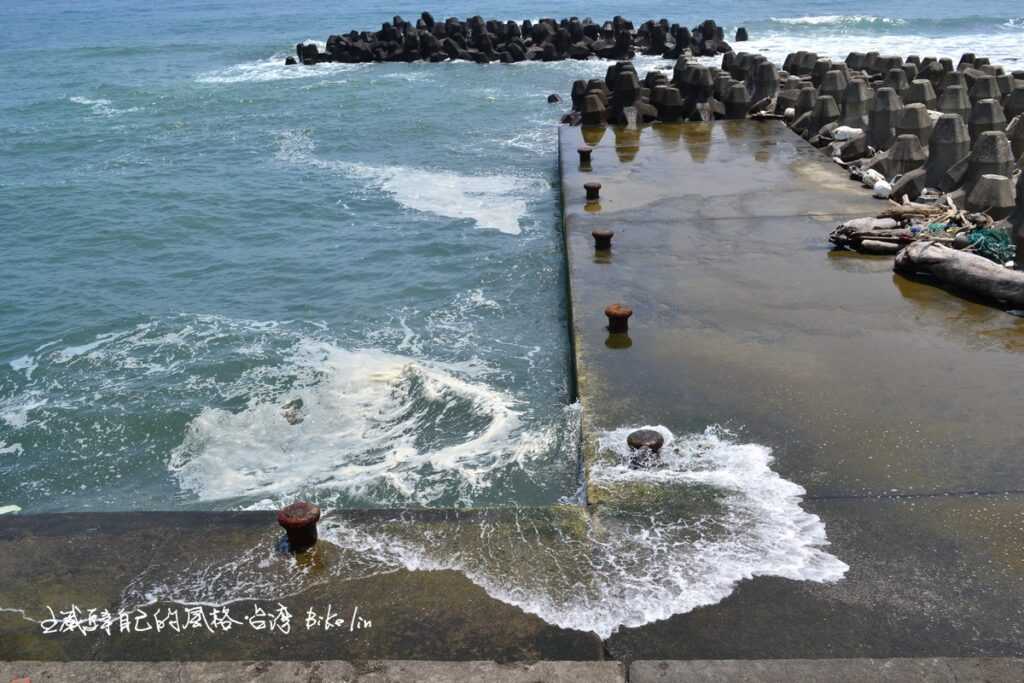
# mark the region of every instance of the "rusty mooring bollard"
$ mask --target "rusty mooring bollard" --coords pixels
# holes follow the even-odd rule
[[[592,148],[588,146],[582,146],[578,148],[580,170],[591,170],[591,162]]]
[[[320,507],[304,501],[299,501],[282,508],[277,515],[278,523],[286,530],[289,548],[293,552],[302,552],[316,544],[318,536],[317,531],[317,523],[321,516]]]
[[[596,182],[589,182],[584,184],[584,187],[586,191],[586,200],[589,202],[594,202],[599,201],[599,195],[601,187],[601,184]]]
[[[632,309],[622,304],[615,303],[606,307],[605,314],[608,318],[608,331],[614,334],[623,334],[628,332],[628,320],[632,314]]]
[[[607,251],[611,249],[611,245],[614,232],[607,229],[596,229],[591,232],[595,242],[595,251]]]
[[[664,440],[661,434],[655,430],[645,429],[640,429],[629,434],[627,438],[627,444],[631,450],[630,467],[636,469],[651,466],[659,460],[659,452],[664,444]]]

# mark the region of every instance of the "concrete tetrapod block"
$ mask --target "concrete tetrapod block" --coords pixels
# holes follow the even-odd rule
[[[997,221],[1009,217],[1015,208],[1013,181],[1009,177],[992,174],[984,174],[978,180],[967,196],[966,209],[972,212],[985,212]]]
[[[729,73],[723,73],[715,77],[714,82],[713,90],[715,98],[719,99],[724,101],[729,90],[736,81]]]
[[[937,105],[940,112],[951,114],[959,114],[965,123],[969,120],[972,107],[970,100],[967,95],[965,87],[958,85],[950,85],[944,89],[939,98]]]
[[[613,92],[615,90],[617,79],[620,73],[626,72],[630,72],[636,75],[635,66],[630,62],[619,61],[609,66],[606,70],[606,75],[604,81],[609,91]]]
[[[659,119],[664,122],[673,122],[681,120],[684,114],[685,108],[685,104],[677,88],[665,86],[659,86],[654,90],[661,91],[661,95],[657,104],[655,105],[658,111]]]
[[[646,98],[648,103],[656,107],[658,106],[664,96],[664,92],[668,86],[660,83],[649,90],[649,94]],[[642,94],[642,99],[644,99]]]
[[[795,111],[800,91],[796,89],[786,89],[780,90],[776,98],[775,113],[779,115],[785,114],[786,110],[791,108]]]
[[[850,69],[860,71],[865,69],[865,54],[860,52],[850,52],[846,58],[845,63]]]
[[[746,117],[750,104],[750,99],[745,84],[737,82],[731,86],[723,101],[727,119],[741,119]]]
[[[842,103],[844,97],[847,84],[847,79],[843,72],[836,69],[833,69],[825,73],[818,91],[820,95],[824,95],[831,96],[838,103]]]
[[[817,96],[816,90],[809,85],[801,90],[797,98],[797,103],[795,108],[797,118],[801,117],[804,113],[813,111],[816,104]]]
[[[675,84],[679,89],[685,101],[704,102],[710,97],[713,91],[713,78],[708,68],[700,64],[687,64],[679,75],[679,79]]]
[[[612,101],[613,105],[629,106],[638,99],[641,87],[636,71],[623,69],[617,74],[614,80],[614,86],[610,86],[612,90]]]
[[[868,126],[872,100],[870,88],[865,80],[855,77],[848,82],[843,94],[843,100],[841,124],[866,130]]]
[[[833,65],[831,60],[827,58],[819,58],[812,68],[811,77],[813,83],[816,87],[820,86],[827,72],[833,69]]]
[[[645,76],[643,80],[644,86],[651,89],[659,85],[668,85],[668,77],[664,72],[658,71],[650,71]]]
[[[602,125],[606,123],[607,119],[607,111],[599,95],[595,93],[590,93],[584,99],[582,111],[582,121],[583,125]]]
[[[959,160],[948,168],[942,175],[936,186],[941,191],[948,194],[958,191],[965,197],[965,190],[958,189],[965,185],[970,161],[970,156],[968,155]]]
[[[885,81],[886,86],[892,88],[901,98],[906,94],[909,89],[909,82],[906,74],[902,68],[890,68],[887,74]]]
[[[927,151],[915,134],[903,134],[898,136],[894,144],[888,151],[888,169],[887,178],[902,175],[923,167],[927,159]]]
[[[811,75],[819,59],[818,54],[814,52],[803,52],[800,56],[799,62],[795,63],[795,71],[787,70],[798,75]]]
[[[750,101],[756,101],[766,98],[774,97],[778,91],[778,72],[776,66],[770,62],[764,62],[757,64],[754,68]]]
[[[896,91],[889,87],[882,87],[876,93],[874,104],[870,114],[869,131],[869,144],[879,149],[888,149],[895,140],[895,130],[898,116],[903,107],[902,102]]]
[[[900,69],[902,72],[903,58],[897,55],[882,55],[876,61],[877,74],[887,75],[890,70],[895,69]]]
[[[953,86],[959,86],[963,88],[966,94],[969,90],[969,86],[965,75],[959,71],[955,71],[949,72],[947,71],[942,84],[943,90]]]
[[[930,187],[939,187],[943,176],[953,165],[970,154],[971,144],[968,128],[959,115],[955,114],[943,114],[936,123],[929,142],[929,157],[925,167],[927,175],[926,184]]]
[[[945,75],[943,68],[938,61],[933,61],[926,64],[923,64],[919,72],[918,80],[927,79],[932,86],[936,94],[940,91]]]
[[[802,51],[797,51],[799,52],[788,53],[783,62],[782,69],[784,71],[791,74],[796,74],[796,66],[802,57]]]
[[[932,132],[932,121],[924,104],[918,103],[905,105],[897,120],[896,132],[898,136],[904,134],[912,134],[917,136],[923,146],[927,146]]]
[[[839,152],[840,159],[845,162],[849,162],[864,158],[868,152],[867,136],[865,132],[853,137],[841,145]]]
[[[1008,177],[1012,176],[1015,165],[1011,145],[1004,131],[987,131],[982,133],[973,145],[968,164],[968,180],[973,188],[973,183],[984,174],[1002,175]]]
[[[1000,92],[1003,97],[1006,97],[1016,86],[1015,80],[1011,74],[1002,73],[1002,74],[996,75],[996,81],[999,87]]]
[[[1017,84],[1005,98],[1003,103],[1004,113],[1009,121],[1015,117],[1024,114],[1024,84]]]
[[[827,125],[838,121],[840,115],[838,106],[833,97],[825,95],[817,97],[812,117],[812,122],[808,132],[810,137],[816,135],[821,128]]]
[[[920,197],[926,186],[926,172],[924,168],[919,168],[903,175],[893,186],[891,196],[895,201],[900,202],[904,196],[913,201]]]
[[[879,57],[879,52],[875,51],[870,51],[864,54],[864,61],[862,69],[864,71],[871,74],[878,73],[877,68]]]
[[[1024,171],[1024,115],[1018,115],[1008,125],[1005,132],[1011,144],[1013,157],[1018,160],[1018,164]]]
[[[932,110],[936,109],[937,103],[937,96],[932,83],[926,79],[919,78],[912,81],[905,97],[904,98],[905,104],[919,103]]]
[[[571,93],[572,108],[576,111],[581,111],[587,87],[587,82],[583,80],[577,80],[573,82]]]
[[[1004,131],[1007,123],[1002,107],[996,99],[984,99],[976,102],[972,108],[968,126],[972,141],[976,141],[983,131]]]
[[[1001,93],[998,84],[993,76],[985,74],[978,77],[975,81],[969,92],[969,96],[972,102],[976,102],[986,99],[997,99],[1001,98]]]
[[[811,137],[805,134],[811,126],[813,121],[813,111],[808,111],[798,115],[790,125],[791,129],[796,133],[804,137]]]

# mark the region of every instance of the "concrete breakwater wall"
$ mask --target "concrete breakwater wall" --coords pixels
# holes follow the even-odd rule
[[[951,58],[884,56],[875,52],[850,54],[844,61],[834,61],[811,52],[792,52],[779,67],[760,54],[725,53],[719,68],[680,56],[670,72],[654,69],[641,79],[632,63],[623,61],[610,66],[604,79],[576,80],[572,87],[572,110],[562,121],[591,127],[612,124],[693,121],[752,118],[783,118],[793,131],[828,154],[878,197],[917,204],[877,225],[878,229],[897,230],[866,241],[866,251],[894,254],[911,241],[925,237],[948,241],[954,248],[973,250],[981,240],[1001,241],[1007,248],[989,249],[988,258],[1006,264],[1014,241],[1024,254],[1024,209],[1017,208],[1024,199],[1018,178],[1024,162],[1024,71],[1010,71],[974,54],[963,54],[955,66]],[[857,239],[836,244],[861,248],[864,225],[853,226]],[[921,232],[921,223],[948,230],[941,236]]]
[[[450,17],[442,21],[435,20],[429,12],[423,12],[415,22],[408,22],[398,15],[375,32],[362,31],[330,36],[323,52],[313,43],[299,43],[296,48],[297,56],[288,58],[286,64],[314,64],[322,62],[360,63],[365,62],[397,62],[461,60],[483,63],[498,61],[505,63],[597,58],[612,59],[629,59],[638,53],[674,59],[684,54],[712,56],[732,51],[722,27],[709,19],[692,28],[670,23],[665,19],[647,21],[637,26],[619,15],[600,24],[589,18],[540,19],[536,21],[485,20],[478,15],[465,20]],[[746,28],[739,28],[735,35],[737,41],[748,40]]]

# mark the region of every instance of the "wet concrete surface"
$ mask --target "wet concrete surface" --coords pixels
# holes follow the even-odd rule
[[[387,658],[438,660],[602,660],[602,641],[594,634],[555,628],[534,615],[489,597],[484,590],[456,571],[366,571],[357,553],[343,552],[330,543],[320,543],[295,567],[276,554],[275,545],[283,535],[273,513],[160,513],[36,515],[0,518],[0,645],[0,660],[130,660],[134,661],[275,659],[282,660],[342,659],[352,661]],[[25,619],[45,620],[48,605],[58,613],[73,606],[103,610],[137,605],[125,594],[137,580],[157,590],[160,577],[182,577],[193,559],[213,569],[197,572],[196,580],[209,583],[224,581],[237,585],[251,578],[246,570],[259,563],[262,575],[276,581],[282,597],[274,600],[239,600],[229,605],[231,618],[244,622],[229,629],[155,629],[151,618],[139,622],[150,631],[105,634],[99,631],[44,634],[41,625]],[[357,511],[332,513],[352,523],[390,524],[399,516],[421,531],[438,524],[467,530],[467,540],[485,525],[492,529],[509,523],[510,511],[429,512]],[[290,634],[253,629],[246,619],[258,607],[272,615],[283,604],[294,617]],[[305,628],[309,608],[322,617],[329,605],[348,622],[330,630],[321,625]],[[244,558],[239,574],[217,558]],[[352,629],[352,608],[372,624]],[[161,601],[144,609],[149,614],[178,607]],[[538,524],[550,524],[552,510],[537,510]],[[274,565],[290,567],[274,579]],[[516,520],[530,519],[529,511],[518,511]],[[288,587],[300,592],[289,596]]]
[[[300,662],[258,661],[187,663],[72,662],[68,663],[24,662],[0,663],[0,680],[29,679],[37,682],[92,683],[99,680],[117,683],[143,680],[158,683],[178,683],[182,681],[216,682],[242,680],[264,683],[424,683],[480,683],[626,683],[648,683],[677,681],[783,683],[796,681],[840,683],[868,683],[916,680],[956,683],[976,683],[998,681],[1019,681],[1024,675],[1024,660],[1000,658],[943,658],[909,659],[895,659],[635,661],[629,668],[627,678],[625,666],[616,662],[547,662],[504,664],[483,662],[370,661],[353,664],[335,660]]]
[[[891,274],[891,259],[830,252],[828,232],[844,219],[875,214],[884,206],[823,155],[776,122],[736,121],[604,132],[563,126],[560,138],[565,223],[579,392],[583,409],[584,455],[588,467],[602,457],[595,435],[620,427],[661,424],[680,434],[724,424],[744,440],[772,447],[776,471],[809,491],[804,507],[825,520],[832,553],[851,566],[846,580],[830,585],[762,577],[745,582],[723,603],[612,636],[608,649],[619,658],[881,657],[1024,654],[1024,568],[1019,557],[1024,546],[1024,434],[1016,428],[1024,376],[1024,320]],[[608,335],[604,307],[615,302],[632,307],[628,345]],[[616,232],[611,253],[595,254],[591,230],[608,227]],[[594,147],[590,172],[578,169],[576,148],[585,142]],[[583,182],[602,183],[600,204],[584,202]],[[590,482],[591,503],[601,504],[609,495]]]

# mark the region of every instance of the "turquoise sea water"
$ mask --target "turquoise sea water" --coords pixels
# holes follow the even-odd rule
[[[746,25],[754,40],[740,47],[781,60],[787,51],[807,48],[838,57],[855,48],[953,57],[969,49],[1013,68],[1024,68],[1024,22],[1006,2],[862,3],[847,13],[826,2],[713,2],[671,13],[662,3],[450,3],[440,6],[370,1],[353,8],[302,2],[183,2],[170,6],[108,0],[100,2],[3,3],[0,7],[0,463],[0,506],[17,505],[26,511],[264,507],[302,494],[330,506],[549,504],[576,491],[575,427],[562,249],[558,222],[555,125],[564,108],[545,103],[549,92],[567,93],[573,79],[604,74],[603,62],[282,66],[296,42],[354,29],[376,29],[395,14],[513,18],[624,15],[637,22],[662,16],[692,25],[710,16],[729,28]],[[289,424],[281,405],[301,398],[300,423]],[[641,70],[664,65],[659,59],[642,58]]]

